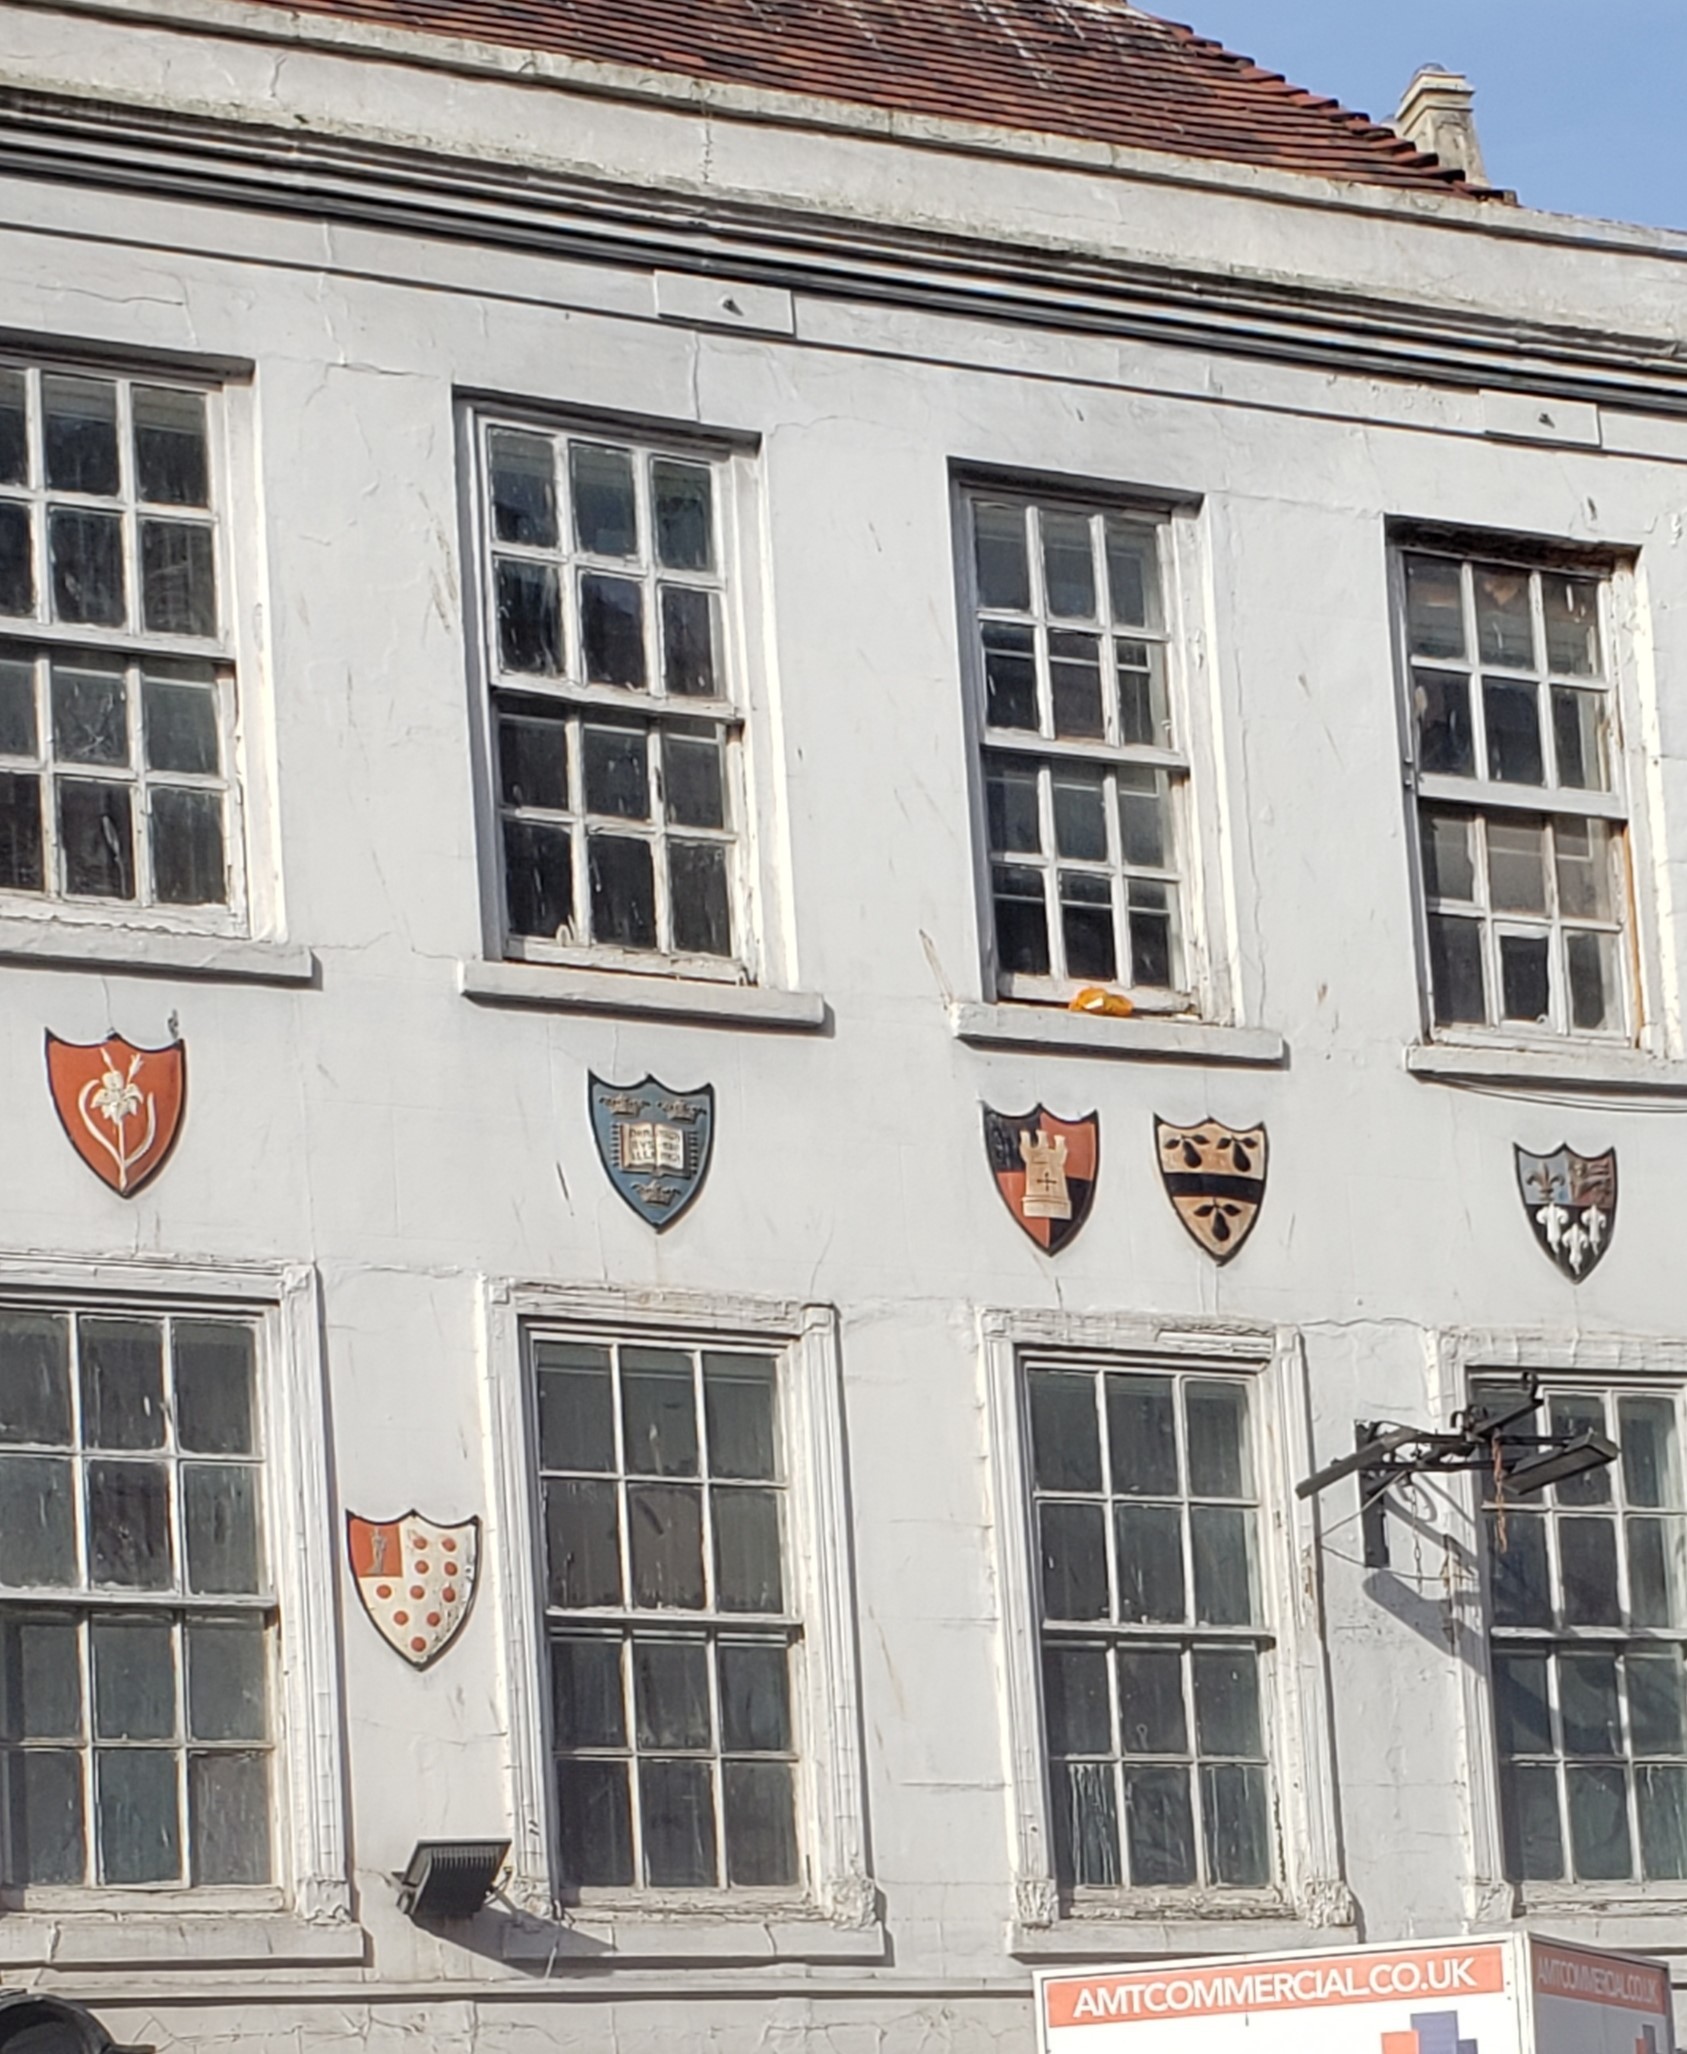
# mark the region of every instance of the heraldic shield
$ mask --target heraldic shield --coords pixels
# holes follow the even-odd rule
[[[87,1045],[66,1042],[47,1032],[46,1061],[51,1098],[66,1135],[80,1157],[113,1191],[124,1197],[134,1197],[163,1166],[177,1138],[185,1103],[185,1045],[180,1039],[159,1049],[139,1049],[117,1034]]]
[[[984,1136],[989,1163],[1002,1199],[1019,1225],[1047,1254],[1057,1254],[1077,1235],[1089,1214],[1099,1169],[1099,1115],[1095,1111],[1070,1122],[1051,1115],[1040,1104],[1023,1116],[1004,1115],[987,1106],[983,1108]]]
[[[373,1522],[348,1514],[348,1550],[353,1577],[362,1605],[380,1635],[406,1660],[421,1670],[450,1648],[466,1621],[476,1588],[480,1521],[475,1517],[453,1526],[440,1526],[412,1511],[391,1522]]]
[[[1563,1146],[1547,1156],[1536,1155],[1516,1146],[1516,1171],[1520,1194],[1538,1243],[1570,1281],[1580,1283],[1593,1271],[1608,1249],[1613,1230],[1618,1193],[1616,1149],[1586,1158]]]
[[[1268,1142],[1264,1125],[1241,1131],[1211,1120],[1192,1127],[1178,1127],[1156,1117],[1155,1134],[1161,1178],[1177,1216],[1195,1241],[1221,1265],[1239,1253],[1255,1225],[1265,1192]]]
[[[641,1218],[660,1232],[672,1225],[694,1202],[706,1177],[712,1150],[715,1094],[712,1084],[690,1093],[672,1090],[648,1074],[639,1084],[624,1087],[608,1084],[589,1073],[588,1090],[593,1132],[599,1154],[614,1189]]]

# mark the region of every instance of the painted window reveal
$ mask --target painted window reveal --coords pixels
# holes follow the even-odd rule
[[[484,420],[480,424],[490,673],[506,943],[516,956],[587,950],[600,960],[665,958],[719,968],[744,955],[738,882],[737,759],[740,728],[727,649],[723,462],[595,436]]]
[[[1566,1480],[1538,1497],[1508,1501],[1489,1479],[1484,1492],[1492,1674],[1507,1872],[1518,1883],[1687,1879],[1687,1498],[1683,1491],[1679,1392],[1559,1385],[1550,1395],[1550,1429],[1556,1434],[1596,1429],[1619,1443],[1619,1461]],[[1477,1385],[1477,1394],[1514,1387]]]
[[[0,362],[0,891],[85,905],[225,909],[237,895],[232,773],[234,674],[224,638],[211,439],[215,395],[187,386]]]
[[[239,1318],[0,1308],[0,1843],[5,1887],[268,1884],[271,1880],[271,1682],[276,1612],[265,1566],[255,1327]]]
[[[1221,1375],[1031,1362],[1026,1372],[1042,1621],[1043,1692],[1057,1876],[1063,1889],[1264,1887],[1276,1880],[1262,1674],[1273,1642],[1264,1625],[1259,1587],[1258,1512],[1248,1385]]]
[[[1418,550],[1400,556],[1398,589],[1414,761],[1431,1014],[1436,1028],[1486,1026],[1570,1035],[1626,1036],[1631,1032],[1626,839],[1602,578]]]
[[[1186,988],[1180,812],[1189,767],[1173,727],[1162,559],[1166,527],[1150,517],[981,492],[968,498],[995,962],[999,990],[1010,997],[1061,999],[1090,981],[1128,986],[1163,998]]]
[[[544,1527],[545,1586],[561,1880],[574,1889],[668,1890],[781,1888],[799,1883],[792,1676],[801,1630],[789,1607],[784,1543],[785,1493],[776,1359],[763,1353],[535,1337],[531,1344]]]

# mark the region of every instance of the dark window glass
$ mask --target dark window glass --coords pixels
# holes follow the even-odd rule
[[[593,940],[636,949],[654,949],[657,945],[652,849],[648,841],[596,833],[588,838],[588,866]]]
[[[35,590],[29,510],[24,506],[0,501],[0,614],[25,616],[33,614],[35,607]]]
[[[155,504],[207,507],[210,502],[204,395],[187,391],[136,386],[131,395],[138,496]]]
[[[67,895],[133,900],[135,892],[131,790],[126,785],[61,778],[56,780],[59,835]]]
[[[109,381],[49,374],[42,379],[46,483],[55,490],[111,495],[120,489],[115,385]]]
[[[986,682],[986,721],[991,728],[1036,731],[1039,727],[1034,632],[1030,627],[988,621],[982,628]]]
[[[122,626],[126,612],[120,519],[116,515],[55,509],[50,513],[49,532],[55,618],[64,622],[105,626]]]
[[[643,587],[634,580],[587,573],[580,580],[581,628],[587,681],[642,690],[647,685],[643,615]]]
[[[494,536],[499,541],[538,547],[555,547],[557,531],[553,451],[549,438],[498,428],[488,435],[489,464]]]
[[[552,566],[499,557],[495,566],[496,604],[500,661],[505,671],[554,675],[562,669],[563,649],[560,601],[556,570]]]
[[[146,628],[153,633],[208,638],[216,633],[216,601],[212,530],[183,522],[140,522],[143,607]]]
[[[45,884],[40,781],[37,776],[6,772],[0,773],[0,889],[41,891]]]
[[[573,917],[571,840],[568,830],[541,823],[506,818],[503,824],[506,905],[509,928],[514,935],[565,941],[571,938]]]
[[[673,842],[668,851],[674,948],[681,952],[728,958],[732,952],[732,941],[726,847],[720,843]]]
[[[210,791],[153,787],[150,798],[154,895],[161,903],[191,905],[223,904],[229,897],[220,794]]]

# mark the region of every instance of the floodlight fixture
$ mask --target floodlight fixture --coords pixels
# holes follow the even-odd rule
[[[508,1839],[467,1841],[418,1841],[399,1881],[399,1906],[413,1921],[424,1923],[471,1918],[485,1906],[509,1855]]]

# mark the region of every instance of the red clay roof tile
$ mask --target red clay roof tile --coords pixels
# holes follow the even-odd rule
[[[1110,0],[253,0],[257,4],[613,64],[895,110],[1403,188],[1479,191],[1387,127],[1299,87],[1188,29]]]

